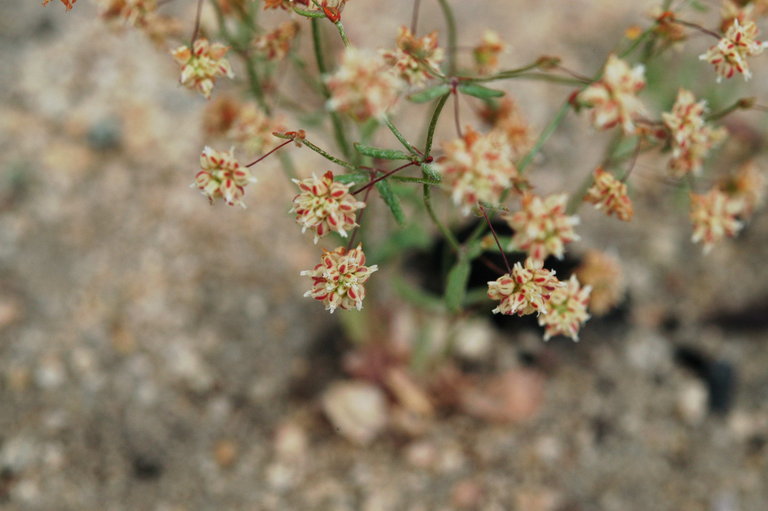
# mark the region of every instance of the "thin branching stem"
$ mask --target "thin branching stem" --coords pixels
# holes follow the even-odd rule
[[[492,234],[497,246],[498,247],[505,265],[508,274],[512,273],[509,263],[504,250],[500,242],[496,232],[489,218],[483,205],[481,204],[477,204]]]
[[[438,0],[445,19],[448,39],[447,49],[448,51],[448,74],[452,76],[456,74],[457,68],[457,34],[455,18],[451,7],[448,0]]]

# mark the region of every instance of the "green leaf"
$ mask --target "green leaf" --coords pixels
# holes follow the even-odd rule
[[[294,12],[302,16],[310,18],[324,18],[326,17],[324,13],[320,11],[313,11],[301,9],[302,8],[293,7]]]
[[[441,175],[439,171],[435,168],[434,164],[429,163],[425,163],[420,165],[424,176],[430,180],[430,181],[434,181],[438,183],[441,181]]]
[[[384,201],[389,207],[398,224],[402,226],[405,222],[405,217],[399,200],[393,191],[390,185],[385,179],[376,183],[375,186]]]
[[[468,83],[458,85],[458,90],[463,93],[472,96],[483,99],[501,97],[505,95],[505,92],[500,90],[492,89],[473,83]]]
[[[361,154],[375,158],[393,160],[412,160],[411,156],[401,151],[392,149],[386,149],[369,146],[358,143],[354,143],[354,148]]]
[[[446,84],[440,84],[415,93],[408,97],[409,100],[415,103],[424,103],[432,100],[449,93],[452,87]]]
[[[334,181],[344,184],[350,184],[363,183],[369,181],[370,177],[366,174],[353,174],[334,175]]]
[[[409,225],[392,233],[382,244],[375,247],[368,255],[368,259],[372,262],[379,264],[386,262],[407,250],[415,248],[422,249],[426,249],[429,245],[431,239],[420,225],[416,223],[410,223]]]
[[[467,285],[470,272],[470,262],[462,257],[450,270],[447,277],[445,293],[445,300],[447,308],[453,312],[459,311],[465,299]]]

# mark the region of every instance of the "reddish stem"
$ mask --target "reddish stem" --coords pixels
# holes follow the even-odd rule
[[[359,189],[350,193],[353,195],[355,195],[361,192],[369,189],[379,182],[399,171],[410,166],[417,165],[413,162],[409,162],[380,176],[370,181]]]
[[[249,167],[250,167],[260,162],[261,161],[286,145],[294,141],[292,140],[286,140],[286,141],[282,143],[278,146],[268,152],[254,161],[244,166]]]
[[[504,250],[501,245],[497,235],[493,226],[487,214],[485,209],[482,205],[478,203],[479,208],[485,219],[487,223],[503,259],[506,269],[508,274],[512,274],[512,271],[508,261]]]

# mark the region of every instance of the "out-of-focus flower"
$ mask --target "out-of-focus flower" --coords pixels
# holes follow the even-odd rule
[[[674,174],[679,176],[688,173],[697,174],[701,169],[703,160],[714,145],[724,139],[727,133],[724,128],[713,129],[705,120],[706,104],[704,100],[696,102],[693,94],[688,90],[680,89],[675,103],[671,112],[662,114],[662,118],[671,135],[672,149],[672,157],[669,163],[670,168]]]
[[[743,26],[736,18],[730,26],[721,40],[698,58],[707,61],[714,65],[718,83],[724,78],[731,78],[737,72],[743,74],[746,81],[752,76],[748,64],[747,57],[755,56],[763,52],[768,43],[756,40],[757,32],[757,26],[753,21],[747,21]]]
[[[252,176],[248,168],[240,165],[234,156],[232,148],[228,153],[220,152],[206,146],[200,158],[201,171],[197,173],[193,185],[199,188],[203,194],[208,197],[212,204],[217,197],[223,198],[227,204],[232,205],[238,204],[245,208],[242,198],[245,192],[244,188],[250,183],[256,182],[256,178]]]
[[[486,29],[484,33],[480,44],[473,49],[473,54],[478,74],[483,75],[493,74],[499,67],[499,55],[506,50],[506,45],[501,39],[498,33],[492,30]]]
[[[65,6],[66,10],[68,10],[72,9],[77,0],[60,0],[63,5]],[[43,0],[43,4],[44,6],[48,4],[51,0]]]
[[[664,10],[657,6],[651,10],[650,15],[656,22],[654,30],[659,36],[670,43],[674,43],[685,40],[688,37],[684,26],[676,22],[674,11]]]
[[[209,98],[216,79],[220,76],[235,78],[228,60],[224,58],[229,48],[221,43],[210,43],[204,38],[199,38],[194,42],[192,50],[187,46],[182,46],[171,52],[175,60],[181,65],[181,75],[180,80],[181,84],[189,88],[198,90],[204,97]]]
[[[547,311],[538,316],[539,325],[545,327],[544,341],[549,340],[552,336],[559,335],[569,336],[573,341],[578,341],[578,333],[581,327],[590,317],[586,310],[590,299],[591,288],[589,285],[582,287],[574,274],[561,286],[553,291],[550,298]]]
[[[364,208],[366,204],[357,200],[349,192],[350,185],[334,182],[334,177],[332,171],[328,171],[320,178],[314,177],[302,180],[294,179],[293,182],[302,190],[293,200],[294,205],[291,211],[296,213],[296,222],[302,225],[302,232],[305,232],[308,228],[315,231],[314,242],[318,242],[319,238],[331,231],[338,232],[342,237],[347,237],[347,231],[357,226],[355,218],[357,210]]]
[[[518,262],[513,266],[511,274],[507,273],[495,281],[488,282],[488,297],[493,300],[499,300],[500,304],[491,312],[509,315],[517,314],[519,316],[535,313],[540,314],[547,312],[552,293],[563,284],[555,276],[554,271],[543,268],[541,262],[528,258],[523,265]]]
[[[101,15],[106,21],[119,20],[128,25],[142,27],[149,23],[152,17],[156,15],[157,7],[157,0],[97,0],[102,9]]]
[[[530,126],[520,111],[515,101],[505,97],[501,101],[494,105],[488,105],[481,111],[481,115],[485,121],[492,125],[495,131],[499,131],[505,134],[510,145],[514,158],[522,157],[532,146],[532,138],[530,132]]]
[[[410,85],[422,85],[426,80],[434,77],[434,73],[438,68],[443,59],[444,53],[442,49],[438,47],[438,41],[437,32],[433,32],[420,38],[415,37],[407,27],[401,26],[396,43],[397,47],[393,50],[381,50],[381,54],[384,60],[388,65],[392,66],[401,78]]]
[[[731,0],[723,0],[720,11],[721,19],[721,23],[720,28],[722,32],[726,32],[732,25],[734,21],[738,21],[743,26],[747,22],[752,20],[753,13],[755,5],[751,3],[744,5],[738,3]]]
[[[442,182],[451,192],[454,203],[462,206],[464,214],[468,214],[471,209],[479,201],[498,203],[502,192],[521,179],[513,161],[513,156],[510,145],[502,132],[496,130],[484,135],[466,127],[463,137],[443,144],[445,154],[437,163],[435,167],[442,175]]]
[[[295,1],[292,0],[264,0],[264,10],[273,9],[277,9],[290,10]],[[303,2],[295,2],[297,3],[305,3]]]
[[[372,273],[378,270],[377,265],[365,266],[365,257],[361,244],[358,247],[348,251],[343,247],[339,247],[332,251],[324,251],[320,263],[311,270],[302,271],[300,275],[312,277],[313,287],[303,295],[323,302],[328,310],[332,313],[338,308],[345,310],[354,308],[361,311],[365,292],[364,285]]]
[[[733,237],[744,225],[736,218],[742,206],[739,201],[734,201],[725,193],[717,188],[713,188],[705,194],[690,194],[691,203],[690,216],[693,226],[692,242],[697,243],[703,243],[705,253],[709,252],[714,244],[726,236]]]
[[[605,314],[618,304],[624,296],[626,284],[619,261],[615,258],[606,253],[594,250],[589,250],[575,273],[579,281],[584,285],[589,285],[592,289],[589,304],[589,311],[596,316],[601,316]]]
[[[599,129],[609,129],[619,125],[627,135],[635,132],[634,118],[645,113],[645,108],[636,95],[645,87],[644,68],[641,64],[631,69],[628,64],[612,53],[608,58],[601,78],[589,86],[579,94],[578,101],[592,108],[591,117],[593,124]]]
[[[627,194],[627,185],[602,168],[597,168],[594,173],[594,180],[593,184],[587,191],[584,200],[595,205],[596,209],[603,209],[607,215],[615,214],[620,220],[627,221],[631,220],[633,213],[632,203]]]
[[[579,239],[572,228],[579,223],[578,216],[566,216],[567,194],[561,194],[551,195],[543,199],[527,192],[521,199],[521,210],[503,217],[514,231],[514,235],[507,249],[526,251],[531,259],[537,261],[542,261],[549,255],[553,255],[558,258],[562,258],[565,244]]]
[[[255,49],[269,60],[274,61],[281,60],[287,55],[294,40],[299,30],[300,25],[295,21],[288,21],[280,24],[276,29],[257,38],[254,42]]]
[[[763,204],[765,196],[766,183],[766,179],[754,161],[749,161],[740,167],[736,174],[721,181],[718,186],[719,189],[728,195],[731,200],[739,204],[739,211],[738,215],[741,219],[746,220],[753,214],[754,210]]]
[[[363,122],[371,118],[381,119],[395,102],[398,94],[402,87],[402,81],[396,76],[382,59],[374,54],[354,48],[347,48],[344,53],[338,71],[327,79],[327,83],[331,96],[328,105],[329,109],[345,113],[357,121]]]
[[[283,131],[284,128],[279,120],[272,119],[265,114],[262,109],[253,103],[249,103],[242,108],[239,112],[231,127],[228,131],[227,136],[233,140],[243,145],[250,154],[257,154],[265,152],[279,144],[279,140],[271,133]]]
[[[205,133],[209,136],[221,136],[226,135],[233,126],[237,118],[242,107],[242,104],[231,96],[227,95],[222,95],[207,103],[203,113],[203,120],[202,122]]]

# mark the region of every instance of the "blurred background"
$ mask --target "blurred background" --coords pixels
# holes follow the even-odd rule
[[[416,308],[387,282],[412,271],[430,254],[431,231],[407,261],[392,259],[371,280],[365,313],[329,315],[302,294],[309,286],[298,272],[314,265],[319,253],[287,212],[295,190],[273,158],[255,169],[259,182],[247,189],[248,210],[208,204],[191,185],[206,138],[201,124],[206,101],[177,84],[178,68],[163,45],[157,46],[137,31],[106,26],[92,3],[80,0],[72,11],[30,0],[3,0],[0,9],[0,323],[0,509],[65,510],[509,510],[532,511],[653,510],[761,511],[768,508],[768,215],[760,210],[737,239],[724,241],[706,256],[690,240],[686,195],[664,178],[665,155],[641,157],[631,179],[636,218],[627,225],[583,205],[580,236],[566,262],[583,260],[589,248],[600,250],[620,261],[627,291],[615,310],[586,324],[578,344],[560,337],[544,344],[537,326],[492,322],[486,314],[469,312],[458,318]],[[496,30],[509,45],[501,67],[517,67],[544,54],[560,56],[568,67],[591,77],[631,25],[647,26],[653,1],[574,0],[454,2],[462,45],[476,45],[486,27]],[[656,114],[670,106],[680,84],[709,99],[714,110],[746,94],[768,103],[767,66],[754,58],[754,81],[715,85],[712,69],[696,58],[711,42],[697,36],[649,67],[649,92],[643,97]],[[592,130],[586,115],[570,114],[535,163],[530,179],[544,194],[572,190],[601,160],[610,136]],[[411,1],[351,0],[343,15],[350,40],[371,48],[392,47],[399,25],[410,23]],[[561,85],[518,81],[503,84],[537,136],[572,90]],[[731,136],[710,170],[716,176],[744,154],[758,154],[764,145],[765,113],[740,111],[726,120]],[[426,108],[399,105],[398,124],[415,140],[423,130]],[[307,150],[290,147],[301,177],[327,170],[328,164]],[[423,0],[419,31],[444,30],[437,2]],[[176,0],[163,8],[182,19],[185,38],[194,18],[194,1]],[[701,2],[710,12],[686,11],[710,27],[719,18],[717,2]],[[369,221],[387,230],[385,207],[372,203]],[[438,141],[453,138],[452,120],[446,114],[437,132]],[[464,123],[478,123],[469,100],[461,104]],[[332,148],[331,139],[318,127],[311,135]],[[215,34],[211,13],[205,10],[202,26]],[[213,96],[238,87],[220,80]],[[397,147],[383,132],[378,144]],[[279,11],[263,21],[289,19]]]

